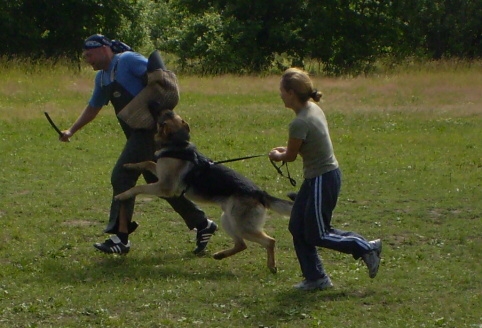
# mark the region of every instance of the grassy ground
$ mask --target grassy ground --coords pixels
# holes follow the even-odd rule
[[[302,293],[290,287],[302,279],[287,228],[287,219],[271,214],[265,230],[277,240],[278,274],[272,275],[265,266],[265,251],[252,243],[246,252],[219,262],[209,257],[213,252],[230,246],[231,242],[222,229],[212,238],[207,256],[198,258],[190,253],[194,246],[194,233],[187,230],[181,219],[161,200],[139,196],[135,216],[142,226],[132,237],[133,248],[127,257],[105,256],[94,251],[92,244],[106,237],[102,232],[107,219],[110,196],[110,170],[123,144],[123,138],[110,107],[104,109],[99,118],[77,134],[69,144],[60,143],[43,116],[43,111],[48,111],[61,128],[66,128],[79,114],[90,94],[92,71],[78,73],[58,66],[28,68],[3,64],[0,76],[0,220],[0,327],[406,327],[482,327],[482,265],[480,259],[482,248],[482,162],[480,136],[482,121],[482,68],[476,64],[469,65],[407,68],[399,72],[366,78],[342,79],[315,78],[316,86],[325,93],[323,106],[329,120],[335,151],[344,174],[342,192],[334,219],[336,227],[359,232],[369,238],[383,238],[384,244],[383,259],[379,274],[374,280],[369,279],[365,267],[348,256],[325,250],[319,251],[336,287],[330,291]],[[262,153],[286,142],[287,126],[294,114],[283,107],[278,95],[278,76],[258,77],[181,77],[181,102],[177,110],[191,125],[193,140],[204,153],[217,160]],[[287,180],[277,175],[267,159],[257,158],[228,165],[245,174],[271,193],[281,197],[293,189]],[[299,161],[290,165],[290,171],[301,184]],[[202,206],[213,219],[219,220],[220,210],[214,207]]]

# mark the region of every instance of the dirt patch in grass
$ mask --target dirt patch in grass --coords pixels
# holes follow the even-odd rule
[[[73,219],[71,220],[63,221],[61,224],[65,226],[78,227],[87,226],[91,226],[95,224],[94,222],[88,220],[78,219]]]

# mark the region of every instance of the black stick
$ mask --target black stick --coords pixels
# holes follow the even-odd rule
[[[50,124],[59,135],[60,138],[61,136],[62,138],[63,134],[61,131],[56,125],[50,117],[48,113],[46,112],[44,112],[45,115]]]

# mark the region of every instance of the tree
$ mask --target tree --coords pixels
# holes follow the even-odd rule
[[[147,13],[152,2],[148,0],[119,0],[115,1],[99,0],[18,0],[14,1],[5,1],[0,4],[2,36],[0,40],[4,46],[0,49],[0,53],[6,55],[16,55],[32,57],[45,57],[50,58],[67,57],[78,61],[83,39],[95,33],[102,33],[111,38],[118,38],[135,47],[142,46],[149,42],[150,33],[148,29],[150,18]]]
[[[326,72],[334,75],[347,73],[356,74],[369,71],[376,60],[389,51],[389,46],[396,33],[389,11],[391,1],[355,0],[339,0],[319,1],[309,0],[306,9],[306,27],[302,33],[305,43],[305,56],[318,60],[323,63]]]
[[[177,57],[181,68],[204,73],[239,73],[262,72],[274,67],[281,69],[292,65],[303,66],[305,59],[318,61],[323,70],[331,75],[368,73],[378,59],[387,57],[399,60],[410,56],[436,59],[453,57],[474,59],[482,57],[482,0],[300,0],[296,2],[289,0],[34,0],[0,1],[1,55],[35,58],[52,58],[67,57],[78,62],[83,40],[93,33],[100,33],[125,42],[144,54],[156,47]]]
[[[164,37],[158,39],[158,47],[167,51],[172,51],[178,56],[181,66],[185,67],[192,63],[200,67],[202,72],[259,72],[270,66],[276,53],[286,52],[295,53],[296,36],[297,32],[294,16],[298,12],[293,7],[291,0],[267,0],[263,1],[251,0],[228,1],[224,0],[205,1],[189,0],[171,1],[169,20],[165,21]]]
[[[401,36],[396,47],[397,51],[403,56],[410,55],[420,56],[422,54],[432,59],[439,59],[443,57],[470,58],[480,58],[482,54],[482,1],[478,0],[404,0],[395,2],[393,9],[393,17],[399,17]]]
[[[172,20],[166,24],[174,27],[166,29],[166,37],[160,44],[166,51],[173,50],[180,59],[181,66],[186,67],[190,62],[212,71],[247,72],[257,72],[265,70],[274,64],[275,56],[280,54],[291,59],[291,65],[303,66],[303,59],[313,59],[321,61],[326,72],[335,74],[368,72],[378,57],[390,51],[390,42],[394,42],[397,32],[390,15],[392,2],[373,0],[328,0],[324,1],[302,0],[295,4],[290,0],[267,0],[263,1],[249,0],[178,0],[170,2],[172,11]]]

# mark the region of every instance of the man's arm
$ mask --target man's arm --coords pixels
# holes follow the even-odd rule
[[[93,107],[89,105],[87,105],[81,114],[69,129],[62,131],[63,135],[59,139],[60,141],[65,142],[69,141],[69,138],[73,136],[76,132],[82,128],[96,117],[102,107]]]

